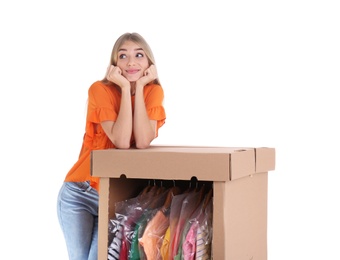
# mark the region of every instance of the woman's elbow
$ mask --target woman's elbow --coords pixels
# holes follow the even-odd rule
[[[136,142],[136,148],[139,149],[145,149],[149,147],[150,145],[150,143],[148,142]]]
[[[115,148],[120,149],[129,149],[131,146],[130,142],[116,142],[114,143],[115,147]]]
[[[136,141],[135,145],[137,149],[145,149],[149,147],[150,147],[150,145],[152,141],[152,140],[145,139],[143,140],[136,140]]]
[[[155,136],[150,136],[148,137],[140,138],[136,138],[135,145],[137,149],[145,149],[149,147],[150,147],[151,142],[155,139]]]

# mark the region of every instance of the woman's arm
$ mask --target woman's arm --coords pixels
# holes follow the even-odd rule
[[[130,148],[130,144],[132,131],[132,116],[131,101],[130,90],[126,91],[122,91],[122,96],[119,113],[116,121],[105,121],[101,123],[101,125],[105,133],[111,141],[115,146],[117,148],[126,149]]]
[[[135,105],[133,123],[133,129],[136,147],[141,149],[149,147],[149,146],[152,141],[156,136],[156,132],[157,122],[156,120],[149,120],[144,100],[143,92],[143,88],[136,87],[135,100]]]
[[[135,139],[136,147],[141,149],[149,147],[149,146],[152,141],[156,136],[157,126],[157,120],[149,120],[144,100],[144,86],[150,82],[157,78],[157,71],[155,66],[151,65],[144,73],[144,76],[139,79],[136,83],[135,99],[135,103],[133,123],[133,130]]]
[[[119,112],[118,116],[116,121],[105,121],[101,123],[101,125],[105,133],[111,141],[115,146],[117,148],[126,149],[130,148],[130,144],[132,132],[132,112],[130,83],[122,76],[119,67],[112,66],[108,69],[107,76],[108,80],[115,83],[120,87],[121,91],[121,100]]]

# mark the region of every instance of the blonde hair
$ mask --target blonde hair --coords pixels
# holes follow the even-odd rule
[[[142,48],[145,53],[149,63],[149,65],[155,65],[155,60],[151,49],[149,45],[143,37],[139,34],[134,32],[135,33],[126,33],[120,36],[116,41],[114,45],[111,53],[110,64],[116,66],[117,64],[118,56],[118,52],[122,45],[127,41],[131,41],[138,45]],[[159,78],[156,78],[152,83],[160,85],[160,83]],[[107,82],[106,78],[102,81]]]

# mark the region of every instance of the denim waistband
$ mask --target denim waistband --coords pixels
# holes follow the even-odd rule
[[[83,191],[89,192],[92,188],[90,185],[90,181],[87,181],[83,182],[74,182],[79,188],[80,189],[85,190]]]

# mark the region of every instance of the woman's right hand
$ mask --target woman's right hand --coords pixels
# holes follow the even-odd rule
[[[130,83],[122,74],[122,73],[121,69],[117,66],[110,65],[107,70],[106,77],[107,80],[117,85],[121,88],[126,87],[130,87]]]

